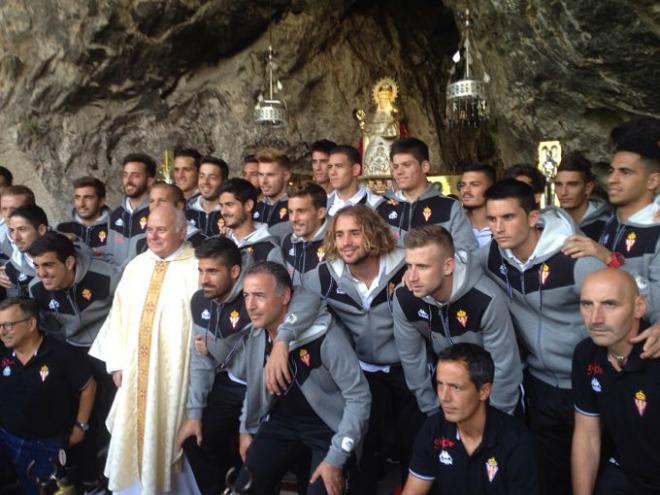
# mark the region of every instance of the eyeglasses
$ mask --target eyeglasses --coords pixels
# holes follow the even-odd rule
[[[30,319],[32,317],[28,317],[23,319],[15,321],[6,322],[0,323],[0,329],[7,331],[11,331],[13,330],[15,325],[26,321]]]

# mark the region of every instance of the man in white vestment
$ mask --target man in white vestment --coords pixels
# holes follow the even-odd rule
[[[162,205],[150,212],[147,224],[147,251],[129,262],[118,285],[109,315],[90,350],[91,355],[105,362],[118,390],[106,423],[111,436],[105,472],[109,480],[109,489],[116,494],[139,494],[148,495],[171,494],[183,495],[199,493],[189,466],[183,462],[182,451],[176,446],[176,434],[182,422],[187,390],[192,320],[189,301],[198,287],[197,263],[192,246],[185,242],[186,222],[183,212],[170,205]]]

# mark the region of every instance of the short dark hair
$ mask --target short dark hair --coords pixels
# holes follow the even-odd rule
[[[220,169],[223,182],[228,179],[229,173],[229,167],[227,163],[222,159],[211,155],[207,155],[200,158],[199,165],[200,166],[203,164],[211,164],[216,166]]]
[[[78,178],[73,181],[73,186],[74,190],[80,188],[89,187],[94,188],[96,196],[99,198],[106,198],[106,188],[104,183],[98,179],[90,176],[84,176]]]
[[[530,164],[524,163],[518,163],[520,164],[515,164],[505,170],[505,178],[512,178],[514,179],[518,176],[522,175],[531,178],[533,193],[542,193],[545,191],[546,179],[544,175],[537,168]]]
[[[614,128],[611,132],[610,136],[615,145],[615,152],[624,151],[632,152],[640,155],[643,163],[651,173],[656,173],[660,171],[660,119],[652,117],[638,117],[622,124]]]
[[[585,182],[590,182],[596,179],[595,178],[591,169],[591,163],[580,151],[574,151],[568,153],[562,157],[561,161],[557,169],[557,172],[577,172],[581,173]]]
[[[217,194],[221,195],[224,193],[229,193],[233,194],[235,198],[243,204],[250,200],[256,203],[258,195],[257,191],[253,185],[247,180],[240,178],[232,178],[222,183]]]
[[[443,227],[439,225],[423,225],[412,229],[405,238],[404,245],[406,249],[413,249],[427,246],[430,244],[435,244],[444,251],[446,251],[450,256],[454,256],[455,250],[453,240],[451,234]]]
[[[37,238],[31,245],[27,251],[30,256],[33,257],[40,256],[48,252],[54,252],[60,262],[64,263],[68,257],[73,256],[75,259],[75,248],[73,243],[68,237],[58,232],[50,231],[45,234]]]
[[[185,157],[192,158],[196,169],[199,169],[201,156],[202,156],[200,152],[195,149],[181,146],[178,146],[174,148],[173,156],[175,160],[178,157]]]
[[[11,186],[13,183],[13,175],[10,170],[3,166],[0,166],[0,176],[4,178],[7,186]]]
[[[512,178],[508,178],[497,182],[487,189],[484,195],[487,201],[492,200],[510,199],[511,198],[517,199],[520,205],[527,214],[536,209],[536,203],[533,189],[527,184]]]
[[[243,164],[250,163],[258,163],[258,161],[256,155],[252,154],[249,154],[245,156],[243,160]]]
[[[12,185],[5,188],[2,193],[3,196],[25,196],[27,204],[35,204],[36,202],[35,196],[33,191],[28,187],[24,185]]]
[[[462,173],[473,172],[477,172],[482,173],[490,180],[491,184],[496,182],[496,172],[495,168],[491,165],[483,163],[477,162],[471,162],[463,165]]]
[[[440,352],[437,362],[450,361],[459,361],[465,363],[469,374],[470,380],[479,391],[484,384],[492,384],[494,379],[494,363],[490,353],[480,346],[472,343],[459,343],[451,346]]]
[[[18,217],[25,218],[36,231],[40,225],[49,226],[47,215],[41,207],[33,204],[30,204],[19,207],[12,212],[9,218]]]
[[[269,274],[274,277],[276,284],[276,288],[281,292],[288,288],[289,290],[293,289],[291,278],[286,268],[282,264],[270,261],[260,261],[250,266],[245,272],[245,276],[260,274]]]
[[[22,313],[25,318],[34,318],[39,322],[39,305],[36,300],[22,296],[20,297],[11,297],[0,301],[0,311],[3,311],[12,307],[18,305]]]
[[[420,139],[413,137],[402,137],[393,143],[390,149],[390,160],[392,160],[395,155],[404,153],[413,155],[420,164],[424,161],[429,161],[429,152],[428,145]]]
[[[149,177],[155,177],[156,173],[157,165],[154,159],[148,155],[144,153],[130,153],[124,157],[122,163],[122,167],[131,162],[141,163],[144,165],[146,174]]]
[[[329,155],[333,149],[338,145],[336,143],[330,140],[326,139],[322,139],[316,141],[311,144],[310,149],[310,153],[317,152],[321,152]]]
[[[299,198],[308,196],[311,197],[314,209],[325,208],[327,204],[327,195],[325,190],[319,185],[313,182],[307,182],[301,186],[295,187],[289,189],[287,195],[289,199],[294,198]]]
[[[206,239],[199,245],[195,249],[195,256],[199,259],[208,259],[210,258],[218,260],[223,266],[229,269],[233,266],[241,266],[241,254],[239,249],[235,243],[230,239],[224,236],[219,236]]]
[[[339,145],[332,148],[329,154],[344,154],[348,158],[351,163],[351,165],[356,163],[361,164],[361,159],[359,151],[353,146],[349,145]]]

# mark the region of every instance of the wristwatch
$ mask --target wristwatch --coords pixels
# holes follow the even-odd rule
[[[625,264],[625,259],[621,253],[614,251],[612,252],[611,253],[610,260],[607,264],[608,267],[612,267],[616,268],[621,266]]]
[[[76,427],[82,431],[83,432],[87,432],[90,428],[90,424],[77,421],[76,421],[74,425]]]

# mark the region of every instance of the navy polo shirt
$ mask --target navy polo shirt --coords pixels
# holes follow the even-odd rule
[[[643,342],[634,346],[622,371],[617,372],[609,362],[607,349],[596,345],[590,337],[577,344],[573,359],[572,381],[575,407],[578,413],[589,416],[599,416],[603,427],[612,439],[617,452],[616,459],[622,471],[634,482],[649,490],[660,492],[660,359],[641,359]]]
[[[42,439],[68,435],[75,421],[79,405],[80,392],[92,377],[91,370],[86,360],[81,360],[75,352],[67,344],[45,335],[42,342],[35,355],[24,366],[10,349],[0,346],[0,427],[12,434],[20,437],[32,439]]]
[[[410,473],[419,479],[433,481],[432,494],[496,495],[514,494],[527,495],[538,493],[537,469],[530,436],[524,425],[515,418],[487,405],[486,423],[481,444],[472,454],[468,455],[460,439],[456,424],[447,421],[441,411],[427,418],[417,435],[409,468]]]

